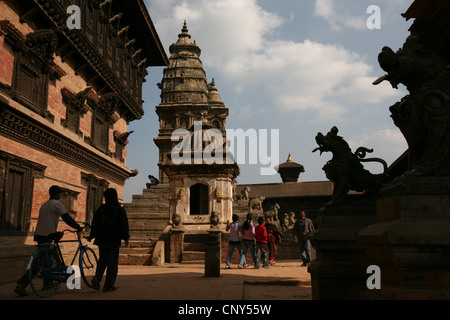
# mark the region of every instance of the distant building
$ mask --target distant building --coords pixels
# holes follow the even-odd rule
[[[0,225],[2,244],[21,243],[31,244],[40,206],[49,198],[48,191],[51,185],[58,185],[65,191],[61,201],[72,216],[79,222],[90,221],[94,212],[102,202],[102,192],[110,186],[118,190],[119,198],[123,197],[124,181],[138,173],[126,166],[129,123],[143,116],[142,86],[149,66],[164,66],[168,64],[168,60],[143,0],[119,1],[105,0],[75,1],[80,9],[80,25],[73,28],[69,23],[74,16],[67,13],[67,9],[74,1],[64,0],[36,1],[16,1],[6,0],[0,2],[0,208],[1,217]],[[2,268],[1,283],[4,273],[3,264],[9,262],[0,256]]]

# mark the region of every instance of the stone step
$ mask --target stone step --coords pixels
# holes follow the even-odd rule
[[[127,211],[127,216],[129,220],[137,220],[141,219],[150,220],[159,220],[168,221],[169,219],[169,213],[162,212],[154,213],[155,212],[149,213],[145,213],[138,210],[139,211],[133,211],[129,213]]]
[[[130,239],[128,248],[142,248],[153,247],[156,243],[156,241],[146,240],[131,240]],[[122,245],[121,249],[124,248]]]
[[[120,254],[136,254],[140,255],[145,254],[151,254],[151,253],[153,250],[154,249],[150,247],[144,248],[146,247],[136,248],[127,247],[123,247],[121,248],[120,249]]]
[[[155,211],[164,211],[169,208],[169,200],[164,198],[160,198],[156,199],[145,199],[131,203],[132,204],[124,204],[124,207],[127,212],[131,210],[139,209],[145,207],[150,208]]]
[[[150,254],[119,254],[119,265],[151,265],[152,263],[152,255]]]
[[[197,251],[183,251],[182,254],[182,260],[185,264],[185,262],[200,261],[204,261],[205,259],[205,252]]]
[[[148,199],[158,197],[168,197],[170,192],[168,187],[166,188],[159,188],[155,188],[147,189],[143,189],[143,193],[139,195],[132,195],[132,202],[141,200],[142,199]]]
[[[150,240],[156,241],[160,239],[161,233],[160,231],[153,231],[155,232],[149,231],[143,231],[139,232],[130,232],[130,238],[136,240],[141,240],[145,241]]]
[[[131,219],[127,221],[131,230],[131,228],[138,229],[160,229],[164,230],[168,223],[167,222],[169,221],[165,220],[161,221],[161,220],[140,219]]]
[[[183,249],[185,251],[200,251],[204,252],[206,249],[206,244],[204,243],[194,243],[184,242]]]
[[[206,243],[208,239],[209,233],[185,233],[184,238],[184,242],[191,243],[197,242],[202,243]]]

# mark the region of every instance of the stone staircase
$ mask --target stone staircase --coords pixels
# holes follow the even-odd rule
[[[126,265],[148,265],[152,264],[152,257],[155,246],[157,242],[164,239],[164,232],[168,224],[169,218],[169,185],[159,185],[150,187],[152,189],[144,189],[142,195],[133,195],[132,202],[123,204],[127,214],[129,223],[130,237],[130,242],[128,247],[122,247],[120,251],[119,264]]]
[[[205,258],[206,244],[209,234],[206,232],[202,233],[184,233],[184,242],[182,256],[182,264],[204,264]]]

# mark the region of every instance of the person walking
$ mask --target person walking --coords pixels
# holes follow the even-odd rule
[[[266,227],[264,225],[264,218],[259,216],[258,221],[258,225],[255,229],[256,247],[256,253],[257,259],[255,267],[255,269],[260,269],[261,255],[265,256],[264,257],[264,261],[263,266],[265,268],[269,268],[269,263],[268,240],[268,235]]]
[[[303,262],[301,266],[308,266],[311,261],[311,249],[310,240],[306,237],[310,232],[314,231],[314,226],[311,220],[306,217],[306,213],[302,210],[300,214],[302,218],[298,220],[295,227],[294,239],[295,243],[299,243],[302,262]]]
[[[109,291],[113,291],[118,289],[114,286],[118,271],[119,248],[123,239],[127,247],[130,238],[129,231],[129,227],[126,212],[123,207],[119,204],[117,192],[114,188],[108,188],[104,193],[105,203],[100,206],[95,213],[93,219],[90,234],[87,238],[88,242],[95,238],[94,244],[98,246],[99,250],[99,259],[95,276],[92,281],[93,288],[99,290],[103,275],[106,269],[106,277],[103,289],[104,292]]]
[[[239,258],[242,251],[240,236],[240,233],[242,229],[242,224],[238,222],[240,217],[236,214],[232,214],[232,223],[227,222],[226,231],[230,230],[229,249],[229,250],[226,263],[226,269],[231,269],[231,259],[234,252],[235,248],[238,250],[239,256]]]
[[[246,263],[246,255],[249,248],[250,250],[255,267],[256,265],[255,240],[255,227],[252,218],[252,213],[248,213],[245,221],[242,228],[242,251],[238,267],[241,269],[247,266]]]
[[[281,244],[282,240],[282,236],[278,228],[275,224],[273,224],[270,218],[266,216],[265,221],[265,225],[268,235],[268,241],[269,259],[269,263],[270,265],[274,265],[276,261],[275,257],[277,253],[278,247]]]
[[[57,236],[57,228],[60,216],[66,224],[80,232],[82,231],[82,227],[68,214],[64,206],[59,200],[63,191],[58,185],[54,185],[49,188],[49,194],[50,198],[40,207],[38,220],[34,235],[34,240],[39,245],[46,243],[51,243]],[[26,272],[18,281],[14,291],[21,296],[26,296],[27,294],[25,289],[28,285],[30,281],[28,272]]]

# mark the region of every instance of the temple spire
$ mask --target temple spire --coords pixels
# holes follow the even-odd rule
[[[181,31],[182,31],[178,36],[179,38],[184,37],[188,37],[190,40],[191,36],[188,32],[188,30],[186,20],[184,20],[184,22],[183,27]]]

